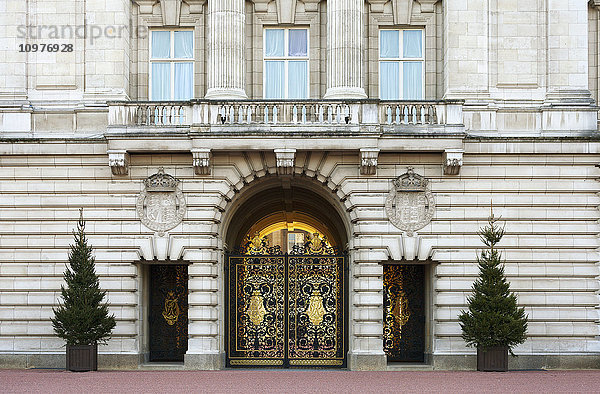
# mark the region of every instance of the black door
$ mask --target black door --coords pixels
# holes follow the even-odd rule
[[[424,300],[424,265],[384,265],[384,349],[389,361],[408,362],[424,362],[425,305]]]
[[[230,255],[228,259],[227,348],[227,366],[312,367],[345,367],[347,347],[345,293],[345,257],[334,252],[323,254],[326,250],[319,249],[319,254],[305,253],[305,249],[299,249],[296,254],[248,255]]]
[[[150,300],[149,327],[150,361],[183,361],[184,355],[187,350],[188,334],[188,280],[187,265],[151,265],[150,270]]]

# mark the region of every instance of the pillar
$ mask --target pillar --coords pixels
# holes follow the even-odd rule
[[[328,0],[327,5],[327,89],[324,99],[333,99],[350,98],[357,99],[367,97],[363,86],[363,17],[364,0]]]
[[[244,27],[245,23],[244,0],[208,0],[208,59],[207,92],[204,98],[211,99],[243,99],[247,98],[245,91],[245,61],[244,57],[245,41]]]

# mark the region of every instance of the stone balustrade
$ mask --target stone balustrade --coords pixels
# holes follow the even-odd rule
[[[334,125],[338,126],[370,124],[394,127],[404,125],[424,126],[431,125],[463,125],[462,101],[391,101],[369,100],[234,100],[221,101],[213,100],[193,100],[184,102],[109,102],[109,126],[140,126],[169,127],[215,125],[229,126],[242,125],[314,125],[319,126]]]

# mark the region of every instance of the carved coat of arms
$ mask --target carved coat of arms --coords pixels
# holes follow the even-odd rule
[[[162,234],[178,225],[182,220],[186,210],[185,202],[182,191],[177,187],[180,181],[169,174],[165,174],[161,167],[158,172],[144,180],[144,189],[139,195],[136,206],[138,216],[144,225],[149,228]]]
[[[393,181],[393,188],[387,196],[385,206],[386,213],[391,223],[400,230],[405,231],[411,236],[413,232],[422,228],[430,222],[433,216],[435,209],[435,204],[433,196],[427,187],[428,180],[417,174],[409,167],[406,173],[400,176]]]

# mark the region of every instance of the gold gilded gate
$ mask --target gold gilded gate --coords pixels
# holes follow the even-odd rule
[[[346,310],[345,257],[319,238],[314,238],[303,245],[295,245],[290,253],[281,253],[280,247],[268,247],[265,238],[248,243],[241,253],[229,255],[227,267],[227,333],[227,367],[251,366],[288,367],[346,367],[347,337],[345,319]]]
[[[425,330],[424,273],[424,265],[391,265],[385,264],[384,269],[384,312],[383,347],[389,361],[408,362],[424,362],[425,340],[424,336]]]

